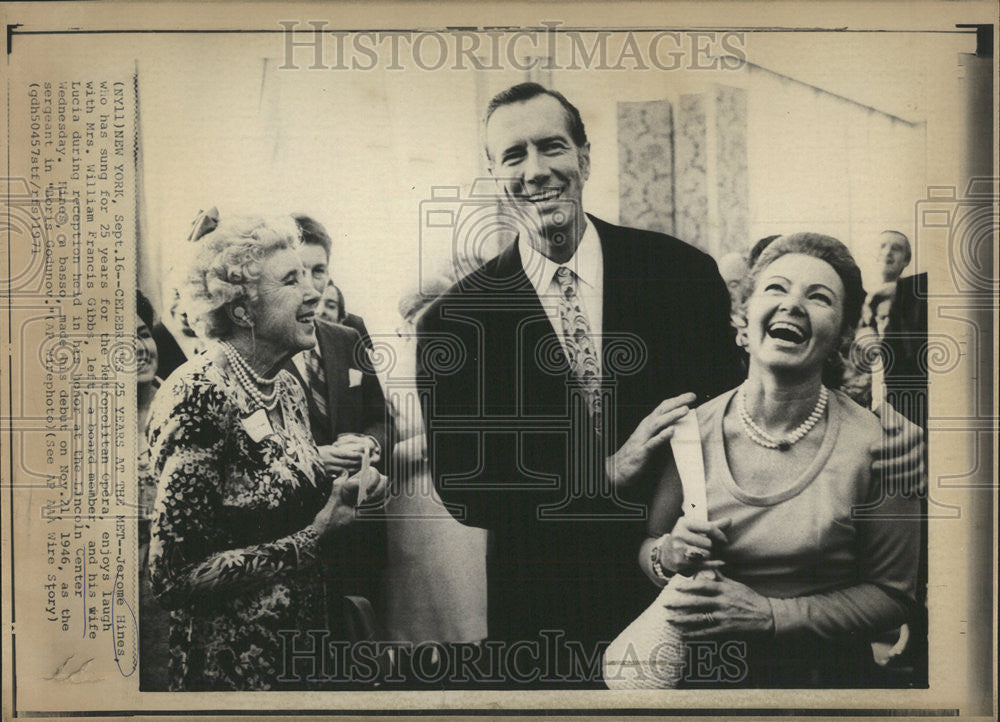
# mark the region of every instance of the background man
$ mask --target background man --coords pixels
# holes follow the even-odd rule
[[[870,324],[875,328],[887,347],[891,361],[884,370],[886,389],[885,397],[894,408],[923,429],[927,427],[927,372],[921,360],[927,337],[927,278],[925,273],[901,276],[912,260],[912,248],[907,236],[898,230],[888,230],[881,233],[877,264],[883,285],[871,293],[865,305]]]
[[[367,352],[355,330],[316,318],[316,347],[295,355],[285,366],[302,384],[308,403],[311,429],[327,473],[335,476],[345,469],[352,473],[360,467],[366,447],[372,464],[384,473],[389,460],[386,401],[380,385],[368,362]],[[336,548],[337,558],[329,560],[336,599],[352,594],[365,597],[379,607],[381,599],[381,574],[385,565],[386,543],[384,522],[373,521],[353,525],[349,534],[341,535]],[[332,242],[326,230],[319,222],[304,214],[293,214],[303,240],[299,252],[308,275],[318,292],[323,293],[329,278],[329,259]],[[345,615],[338,609],[332,609],[331,624],[344,623]]]
[[[892,300],[876,309],[876,320],[882,320],[883,327],[880,332],[891,352],[892,361],[886,370],[887,400],[904,415],[925,430],[927,426],[927,365],[921,361],[927,341],[927,273],[901,276],[913,257],[908,237],[899,231],[886,231],[881,234],[881,244],[878,258],[883,281],[887,284],[878,292]]]
[[[912,252],[909,240],[905,234],[894,230],[882,231],[879,237],[880,243],[877,259],[878,270],[884,283],[895,283],[909,264],[912,258]]]
[[[331,278],[327,283],[322,296],[317,313],[321,319],[329,323],[341,323],[343,318],[343,301],[342,294]]]
[[[310,408],[310,421],[314,437],[328,470],[335,473],[344,468],[351,469],[361,462],[357,439],[337,439],[344,434],[369,436],[374,453],[372,460],[382,469],[386,457],[386,409],[384,396],[377,378],[371,370],[367,354],[356,331],[344,326],[316,320],[317,346],[293,357],[291,369],[303,385]],[[322,225],[308,216],[297,213],[294,217],[302,235],[301,256],[314,285],[321,294],[327,286],[329,275],[329,258],[332,241]]]
[[[345,326],[358,332],[364,345],[370,350],[374,350],[373,343],[363,318],[347,311],[343,293],[330,278],[320,304],[320,315],[325,320]]]

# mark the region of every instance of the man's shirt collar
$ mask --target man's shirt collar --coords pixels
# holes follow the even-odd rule
[[[573,271],[582,282],[595,289],[603,286],[603,259],[598,234],[591,223],[585,219],[584,231],[579,244],[573,256],[565,264],[557,264],[536,250],[527,240],[522,238],[518,239],[520,256],[524,272],[540,297],[549,293],[550,285],[555,274],[560,265],[564,265]]]

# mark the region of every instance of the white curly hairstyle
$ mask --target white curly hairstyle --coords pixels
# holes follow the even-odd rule
[[[234,327],[227,310],[232,305],[254,303],[257,299],[257,282],[260,278],[262,261],[275,251],[297,248],[302,240],[297,225],[291,217],[280,217],[273,219],[249,216],[237,216],[222,220],[217,228],[191,244],[190,255],[179,277],[178,287],[181,308],[187,315],[190,325],[198,336],[209,339],[216,338],[225,339],[231,335]]]

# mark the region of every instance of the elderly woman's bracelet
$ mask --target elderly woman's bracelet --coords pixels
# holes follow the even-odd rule
[[[670,536],[669,532],[658,538],[651,548],[650,553],[651,566],[653,571],[657,578],[665,583],[669,582],[673,574],[666,573],[661,563],[661,545],[666,538]]]

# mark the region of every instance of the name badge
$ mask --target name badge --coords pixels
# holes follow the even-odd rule
[[[255,443],[259,443],[261,440],[274,433],[274,432],[266,413],[263,409],[259,409],[241,420],[246,432]]]

